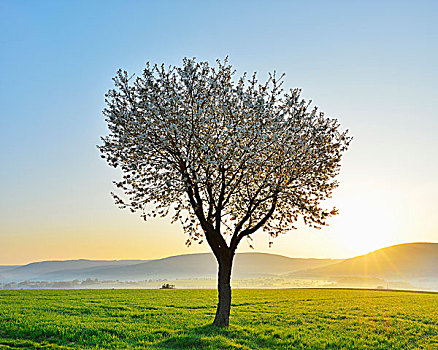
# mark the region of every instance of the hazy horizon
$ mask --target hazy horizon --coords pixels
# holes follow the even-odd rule
[[[145,261],[163,259],[176,256],[188,255],[197,254],[212,254],[212,252],[207,250],[203,252],[191,253],[183,253],[179,254],[162,256],[154,259],[149,258],[143,258],[111,259],[112,258],[104,259],[96,259],[80,257],[79,258],[61,259],[53,259],[43,260],[29,261],[24,263],[18,264],[0,264],[0,266],[18,266],[41,262],[50,261],[63,261],[86,260],[109,261],[135,260],[141,260]],[[273,254],[287,257],[292,258],[296,258],[298,257],[283,255],[285,254],[277,254],[272,252],[250,251],[246,251],[244,252],[237,252],[237,254],[257,253],[268,254]],[[345,258],[313,257],[299,257],[305,259],[347,259]]]
[[[128,258],[124,259],[122,258],[118,259],[108,258],[99,259],[79,257],[80,258],[60,259],[53,259],[30,261],[24,263],[18,264],[0,264],[0,266],[22,266],[34,263],[52,261],[50,262],[75,261],[79,260],[102,261],[130,261],[128,260],[137,261],[148,261],[157,260],[187,255],[206,254],[214,254],[210,251],[203,251],[205,252],[187,253],[183,253],[179,254],[162,256],[157,258]],[[306,257],[302,256],[299,257],[276,253],[272,252],[258,251],[253,250],[249,251],[237,252],[237,254],[247,254],[251,253],[260,254],[270,254],[296,259],[320,259],[345,260],[356,257],[365,255],[385,248],[407,244],[429,243],[434,244],[438,244],[438,242],[406,242],[384,247],[378,248],[365,253],[346,257],[332,258],[334,257],[316,257],[310,256]]]
[[[438,242],[438,164],[436,160],[438,121],[437,109],[438,49],[433,43],[438,40],[437,1],[351,2],[347,1],[300,3],[285,1],[273,3],[254,1],[250,3],[227,1],[216,3],[193,1],[183,3],[169,2],[76,2],[72,3],[51,1],[19,2],[6,0],[0,3],[0,62],[4,68],[0,93],[1,198],[0,203],[0,265],[17,265],[46,260],[90,259],[94,260],[153,259],[177,255],[209,252],[209,246],[193,244],[189,249],[184,244],[187,238],[178,224],[171,225],[169,219],[152,219],[146,223],[139,217],[116,207],[110,194],[113,189],[112,180],[120,179],[120,173],[108,167],[96,148],[107,131],[102,112],[105,92],[113,87],[112,78],[119,67],[140,75],[146,62],[179,65],[185,56],[211,62],[229,56],[229,61],[238,72],[258,72],[262,80],[273,70],[286,73],[284,88],[302,88],[304,99],[310,99],[328,116],[338,118],[342,129],[349,129],[354,139],[342,162],[340,185],[327,205],[337,206],[341,214],[328,220],[330,226],[317,230],[298,225],[298,229],[276,238],[272,247],[268,249],[268,238],[261,231],[254,234],[253,251],[244,240],[237,252],[261,252],[299,258],[349,258],[392,245],[413,242]]]
[[[438,291],[438,272],[435,267],[438,262],[438,243],[427,243],[422,242],[392,246],[348,259],[299,259],[278,255],[257,252],[235,254],[231,278],[234,288],[267,288],[326,287],[375,288],[402,289]],[[0,266],[0,289],[83,288],[157,288],[165,281],[170,281],[179,288],[214,288],[217,281],[217,262],[212,253],[180,255],[153,260],[71,260],[49,261],[14,267]]]

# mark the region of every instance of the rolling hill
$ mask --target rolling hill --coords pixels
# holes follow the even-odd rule
[[[20,266],[0,266],[0,272],[1,274],[0,281],[13,281],[34,280],[39,276],[49,275],[52,273],[62,272],[67,274],[72,271],[77,271],[91,269],[101,267],[116,267],[135,264],[142,262],[146,262],[148,260],[96,260],[78,259],[80,260],[50,261],[35,262]]]
[[[90,260],[48,261],[30,264],[2,271],[2,282],[30,280],[31,281],[65,281],[77,279],[82,280],[88,278],[104,280],[137,281],[149,279],[183,279],[206,278],[216,278],[217,270],[217,264],[212,254],[188,254],[147,261],[136,260],[124,261],[96,261]],[[255,278],[278,275],[279,274],[318,267],[339,262],[341,260],[331,259],[297,259],[273,254],[257,253],[242,253],[236,255],[233,270],[233,278]]]
[[[354,257],[332,265],[315,268],[300,272],[301,275],[317,277],[350,276],[360,276],[377,277],[394,280],[433,279],[438,279],[438,243],[408,243],[404,244],[396,245],[377,250],[361,256]]]
[[[252,281],[248,286],[302,286],[299,281],[320,282],[324,285],[331,286],[367,287],[374,288],[381,286],[393,288],[438,290],[438,243],[407,243],[383,248],[364,255],[344,260],[328,259],[314,259],[292,258],[280,255],[261,253],[237,253],[234,261],[232,278],[236,279]],[[175,256],[154,260],[131,260],[109,261],[87,260],[47,261],[18,266],[0,266],[0,283],[28,281],[65,281],[93,279],[127,282],[152,281],[164,279],[171,280],[215,280],[217,276],[217,264],[213,254],[190,254]]]
[[[217,262],[212,254],[207,253],[205,254],[194,254],[174,256],[135,265],[108,269],[103,269],[95,273],[96,278],[109,279],[114,279],[115,275],[120,280],[139,280],[159,278],[173,279],[216,278],[217,272]],[[242,253],[236,255],[233,268],[233,278],[254,278],[270,276],[303,269],[322,266],[340,261],[339,260],[325,259],[296,259],[278,255],[261,253]]]

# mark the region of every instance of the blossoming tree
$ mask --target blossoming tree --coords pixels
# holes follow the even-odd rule
[[[230,280],[233,258],[240,242],[260,229],[273,238],[293,228],[299,217],[310,227],[325,225],[326,218],[337,213],[336,209],[325,210],[320,206],[321,201],[331,196],[332,190],[339,185],[335,179],[340,169],[341,156],[351,140],[346,131],[340,131],[338,121],[327,117],[300,97],[300,89],[283,92],[281,78],[272,73],[266,82],[259,83],[255,74],[249,77],[245,74],[237,78],[227,59],[213,67],[207,63],[185,58],[181,67],[152,66],[148,63],[141,76],[134,79],[120,69],[114,79],[115,88],[107,93],[105,114],[110,134],[102,139],[103,145],[97,147],[110,166],[122,168],[124,178],[115,183],[122,194],[113,194],[117,205],[139,213],[144,218],[171,215],[172,222],[179,221],[188,236],[187,244],[206,240],[218,262],[218,304],[214,324],[218,326],[228,326],[231,302]]]

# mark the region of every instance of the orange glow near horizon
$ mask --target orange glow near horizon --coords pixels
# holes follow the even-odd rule
[[[93,216],[84,214],[81,220],[63,218],[57,222],[53,221],[49,223],[43,219],[39,221],[14,223],[10,228],[6,227],[10,233],[6,240],[0,236],[0,265],[26,264],[32,262],[46,260],[91,259],[110,260],[133,259],[156,259],[174,255],[211,252],[205,241],[202,245],[194,244],[188,248],[184,244],[186,237],[178,224],[170,225],[168,219],[155,219],[145,223],[139,217],[118,209],[108,200],[103,211]],[[410,222],[401,204],[401,200],[392,193],[385,191],[369,191],[357,192],[354,196],[344,188],[333,201],[341,211],[339,215],[328,220],[330,226],[317,230],[300,225],[297,229],[275,239],[272,248],[268,248],[268,238],[261,231],[254,234],[253,251],[244,240],[238,248],[238,252],[262,252],[300,258],[348,258],[363,254],[395,244],[420,241],[412,233],[415,222]],[[427,234],[422,241],[433,241],[433,230],[427,231],[427,225],[417,230]]]
[[[338,221],[336,228],[340,240],[353,251],[363,254],[394,244],[396,241],[397,234],[401,229],[399,221],[396,216],[396,208],[393,203],[389,202],[388,198],[383,198],[377,194],[364,194],[340,203],[342,207],[342,216]]]

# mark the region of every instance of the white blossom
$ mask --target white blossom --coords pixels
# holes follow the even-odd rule
[[[302,217],[309,226],[319,227],[326,224],[326,218],[336,213],[336,209],[322,210],[320,202],[329,197],[338,184],[335,179],[339,172],[341,156],[351,140],[346,131],[340,131],[338,121],[327,117],[300,97],[301,89],[282,90],[283,76],[277,77],[274,72],[266,82],[259,83],[255,74],[248,79],[246,74],[234,79],[235,73],[227,61],[217,61],[217,67],[212,67],[207,63],[185,58],[181,67],[152,66],[148,63],[141,76],[132,79],[125,71],[119,70],[114,80],[115,88],[106,94],[107,108],[103,111],[110,130],[99,149],[110,165],[122,168],[123,178],[115,183],[123,195],[113,194],[117,204],[134,212],[140,212],[143,217],[172,215],[172,222],[180,221],[189,238],[187,243],[206,238],[215,253],[224,248],[234,251],[242,238],[261,228],[272,237],[294,228],[297,220]]]

